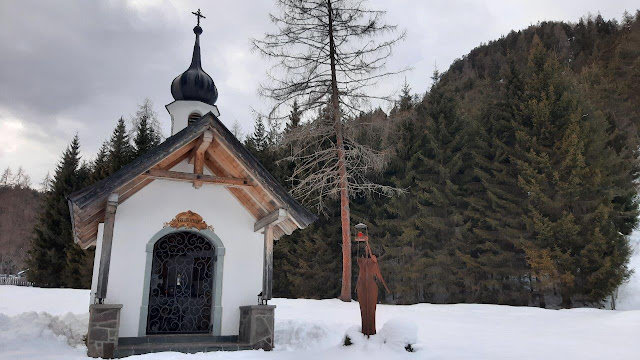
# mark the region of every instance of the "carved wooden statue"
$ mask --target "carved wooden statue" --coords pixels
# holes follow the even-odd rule
[[[372,253],[367,236],[359,232],[356,241],[364,242],[365,246],[365,251],[363,256],[358,256],[357,260],[359,268],[359,275],[356,287],[357,294],[360,307],[362,323],[362,333],[366,335],[376,335],[375,317],[378,294],[378,288],[376,280],[380,281],[385,288],[387,292],[390,292],[381,274],[376,256]]]

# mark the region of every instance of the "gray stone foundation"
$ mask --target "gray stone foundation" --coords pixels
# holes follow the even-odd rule
[[[240,313],[239,341],[251,344],[254,349],[263,349],[267,351],[272,350],[274,346],[274,315],[275,305],[254,305],[250,306],[240,306]]]
[[[120,318],[120,311],[123,305],[117,304],[92,304],[90,307],[90,312],[89,325],[87,337],[87,356],[95,358],[104,358],[106,359],[113,358],[114,351],[118,344],[118,333]]]

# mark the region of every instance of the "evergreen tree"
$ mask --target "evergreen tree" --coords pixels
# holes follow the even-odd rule
[[[91,174],[91,183],[96,182],[105,178],[110,174],[110,162],[109,157],[110,145],[108,141],[104,141],[93,163]]]
[[[43,209],[34,231],[34,237],[28,254],[27,263],[30,270],[28,274],[29,280],[41,286],[56,287],[74,286],[78,283],[73,279],[66,278],[74,269],[69,269],[67,252],[70,247],[76,246],[73,242],[70,216],[66,196],[75,191],[85,186],[87,179],[87,168],[80,163],[79,150],[80,146],[77,134],[64,153],[56,168],[50,191],[45,194]],[[85,257],[83,253],[71,257],[77,264]]]
[[[405,303],[428,301],[433,302],[445,302],[460,301],[464,288],[459,273],[463,265],[460,256],[456,256],[466,236],[467,228],[463,214],[465,207],[463,184],[468,176],[470,154],[467,148],[470,138],[464,122],[458,113],[454,99],[446,90],[436,84],[417,110],[417,121],[425,130],[414,134],[406,133],[414,139],[409,141],[419,145],[417,151],[407,153],[406,172],[395,186],[410,189],[406,197],[392,200],[392,208],[403,220],[400,226],[400,233],[393,243],[387,245],[385,255],[389,261],[399,261],[404,270],[399,282],[391,287],[406,295],[398,302]],[[408,132],[415,131],[409,128]]]
[[[157,115],[153,109],[153,105],[149,99],[145,99],[144,103],[140,105],[135,115],[132,120],[133,126],[135,130],[135,134],[133,138],[134,148],[134,158],[140,156],[150,149],[158,145],[161,141],[161,135],[159,123],[157,119]]]
[[[150,149],[156,146],[160,143],[159,138],[154,134],[153,130],[149,125],[146,118],[142,118],[139,123],[137,128],[133,142],[134,142],[134,146],[135,156],[139,156],[143,154]]]
[[[340,257],[341,245],[339,241],[330,241],[326,239],[340,239],[340,227],[339,214],[333,213],[321,217],[316,223],[301,231],[297,231],[291,235],[281,238],[274,247],[274,293],[278,296],[287,296],[311,298],[333,298],[339,296],[340,280],[335,274],[339,274],[341,269]],[[286,256],[275,256],[279,252],[285,252]],[[337,205],[333,209],[338,210]]]
[[[285,127],[285,128],[284,132],[287,133],[296,128],[300,125],[302,113],[299,107],[298,103],[296,99],[294,99],[291,112],[288,118],[288,121]]]
[[[109,174],[112,174],[131,161],[134,155],[134,150],[130,143],[129,134],[128,136],[124,120],[121,116],[113,132],[109,144]]]
[[[530,301],[531,293],[527,285],[529,270],[520,241],[526,237],[521,204],[525,194],[517,184],[517,170],[511,159],[515,143],[515,133],[513,125],[514,113],[521,103],[523,88],[521,76],[515,65],[515,59],[511,58],[503,74],[503,86],[497,101],[487,106],[474,123],[474,141],[471,147],[473,158],[473,176],[466,186],[468,207],[464,215],[469,219],[471,235],[467,241],[470,251],[466,258],[465,279],[474,285],[474,291],[466,301],[527,305]],[[533,295],[539,297],[539,292]]]
[[[410,94],[411,89],[405,78],[404,85],[403,83],[403,87],[401,90],[401,94],[398,102],[397,107],[400,111],[405,111],[410,110],[413,106],[413,99],[411,93]]]
[[[262,119],[259,115],[255,120],[253,133],[246,138],[245,145],[251,150],[260,153],[267,149],[269,144],[268,139],[266,128]]]
[[[522,110],[517,116],[517,165],[519,173],[518,183],[527,194],[525,220],[532,239],[524,245],[529,261],[537,275],[547,280],[561,293],[563,307],[570,307],[574,299],[584,302],[600,302],[628,276],[625,268],[629,253],[628,244],[615,220],[627,214],[614,201],[627,195],[626,190],[620,186],[633,180],[625,159],[609,146],[611,135],[607,132],[608,126],[601,113],[589,111],[576,94],[577,90],[566,77],[564,70],[554,55],[546,51],[538,39],[534,39],[529,59]],[[551,269],[538,269],[533,264],[544,263],[544,258],[551,258]]]

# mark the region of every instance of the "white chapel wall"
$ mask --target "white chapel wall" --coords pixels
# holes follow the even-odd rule
[[[222,294],[222,305],[223,309],[221,335],[237,335],[239,324],[239,306],[256,304],[262,284],[263,238],[261,234],[252,231],[255,220],[227,189],[221,186],[204,184],[200,189],[194,189],[191,183],[162,180],[155,180],[126,201],[117,208],[114,230],[112,253],[106,303],[123,304],[119,337],[138,337],[139,321],[145,275],[146,245],[153,235],[162,229],[164,223],[170,221],[178,213],[189,210],[196,212],[211,226],[222,241],[226,249],[224,264]],[[181,164],[173,170],[187,170],[189,164]]]

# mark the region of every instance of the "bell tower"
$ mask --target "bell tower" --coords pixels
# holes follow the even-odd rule
[[[171,86],[171,92],[175,101],[165,106],[171,117],[171,136],[185,128],[193,122],[209,112],[212,112],[215,116],[219,116],[219,112],[216,103],[218,96],[218,91],[212,78],[202,69],[199,39],[203,31],[199,24],[201,18],[205,18],[199,10],[193,13],[197,18],[197,24],[193,29],[195,36],[195,42],[193,51],[191,64],[188,69],[173,80]]]

